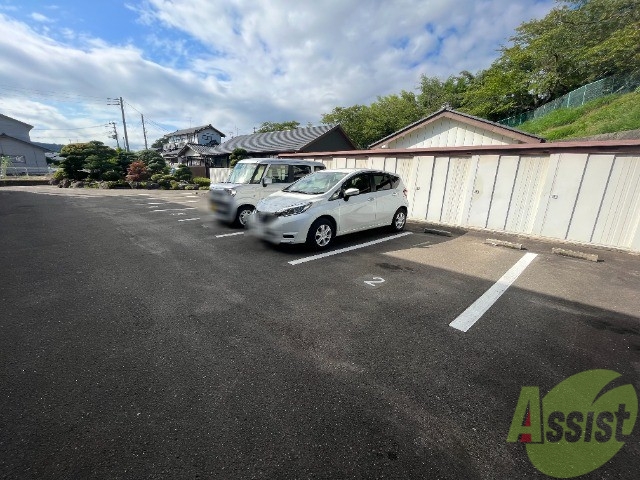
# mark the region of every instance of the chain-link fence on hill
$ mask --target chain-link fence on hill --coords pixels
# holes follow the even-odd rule
[[[506,125],[510,127],[515,127],[529,120],[541,117],[557,109],[572,107],[578,107],[588,102],[597,98],[616,93],[628,93],[640,87],[640,71],[637,71],[632,74],[625,76],[613,76],[605,78],[583,86],[547,103],[536,109],[519,114],[499,121],[499,123]]]

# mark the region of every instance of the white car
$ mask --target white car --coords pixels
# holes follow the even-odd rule
[[[284,243],[288,244],[305,243],[316,249],[326,249],[335,236],[388,225],[393,231],[402,231],[405,226],[408,208],[407,191],[400,177],[396,174],[383,171],[367,169],[335,169],[312,173],[279,192],[270,195],[258,203],[254,213],[247,218],[247,226],[250,234],[276,244]]]
[[[259,200],[289,185],[298,179],[312,172],[326,168],[323,163],[314,161],[270,158],[252,158],[239,161],[235,166],[227,182],[210,185],[210,207],[217,219],[229,223],[244,227],[248,216],[252,213]]]

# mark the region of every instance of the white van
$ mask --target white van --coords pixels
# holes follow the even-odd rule
[[[257,203],[267,196],[282,189],[308,174],[326,168],[323,163],[314,161],[271,158],[252,158],[238,161],[226,182],[210,185],[210,207],[216,218],[222,221],[244,227],[248,216],[253,212]]]

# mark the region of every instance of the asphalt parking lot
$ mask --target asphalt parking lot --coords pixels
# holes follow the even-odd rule
[[[537,386],[545,393],[573,374],[592,369],[611,369],[640,391],[640,257],[624,252],[579,248],[600,255],[599,263],[553,255],[554,243],[479,232],[459,232],[450,237],[424,234],[425,225],[411,222],[400,236],[381,229],[339,238],[327,254],[318,255],[303,247],[273,247],[211,219],[205,192],[78,190],[49,187],[0,188],[0,242],[3,246],[0,336],[2,392],[0,396],[0,475],[4,478],[473,478],[484,479],[548,478],[531,465],[522,444],[505,441],[522,386]],[[640,463],[640,427],[636,427],[620,452],[599,469],[581,478],[636,478]],[[526,251],[485,244],[487,237],[523,242]]]

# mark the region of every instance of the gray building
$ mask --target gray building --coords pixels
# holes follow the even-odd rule
[[[0,114],[0,154],[5,160],[8,159],[8,163],[5,163],[6,171],[8,175],[29,173],[30,174],[40,174],[47,173],[48,169],[45,154],[49,150],[31,142],[29,133],[33,126],[2,114]]]

